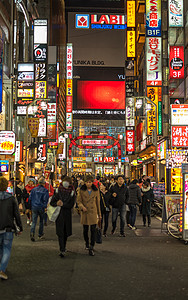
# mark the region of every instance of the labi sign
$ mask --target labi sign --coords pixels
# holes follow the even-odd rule
[[[76,14],[76,28],[81,29],[90,29],[88,28],[95,29],[123,29],[123,30],[127,28],[125,16],[123,15],[114,15],[116,14],[110,15],[102,15],[94,14],[96,15],[82,14]]]

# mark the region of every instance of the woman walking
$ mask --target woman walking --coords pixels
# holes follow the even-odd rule
[[[146,227],[146,218],[147,216],[148,223],[148,227],[152,226],[151,225],[151,215],[150,217],[151,211],[151,202],[153,201],[154,197],[153,191],[150,186],[149,182],[145,181],[141,189],[142,201],[141,207],[141,211],[143,218],[143,226]]]
[[[28,184],[27,184],[23,190],[23,196],[25,208],[25,211],[26,209],[25,213],[27,217],[27,223],[28,225],[32,225],[31,208],[31,206],[29,202],[29,197],[31,192],[34,187],[35,189],[35,186],[36,182],[34,178],[29,178]]]
[[[109,202],[111,197],[111,193],[107,190],[107,186],[105,184],[101,184],[100,189],[100,199],[101,203],[100,204],[102,217],[101,226],[103,226],[103,221],[104,219],[104,223],[103,236],[106,237],[107,235],[108,223],[110,211],[111,211]]]
[[[83,233],[85,242],[86,250],[89,250],[89,255],[94,256],[95,234],[96,226],[101,220],[100,199],[99,191],[95,185],[93,184],[94,178],[90,175],[86,175],[85,179],[85,183],[80,189],[78,193],[77,202],[81,212],[81,224],[83,224]],[[88,237],[89,225],[90,227],[91,234],[90,243],[89,242],[89,235]]]
[[[63,177],[62,182],[59,187],[57,193],[54,193],[54,194],[50,203],[50,205],[55,207],[60,205],[61,209],[59,215],[56,221],[56,233],[58,237],[60,252],[59,256],[63,258],[65,256],[66,246],[67,241],[68,237],[72,235],[72,213],[71,209],[73,208],[75,201],[75,193],[71,178],[67,176]]]

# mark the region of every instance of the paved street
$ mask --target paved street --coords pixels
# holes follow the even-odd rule
[[[187,299],[188,295],[188,283],[187,279],[188,271],[188,246],[164,234],[160,234],[160,224],[158,220],[152,218],[153,224],[152,229],[142,228],[140,216],[137,221],[138,229],[136,233],[127,229],[127,234],[126,238],[122,238],[118,237],[118,233],[114,236],[110,236],[104,239],[102,245],[96,245],[96,252],[94,257],[90,257],[84,249],[84,245],[82,237],[82,228],[79,222],[79,216],[74,216],[73,230],[74,234],[68,241],[68,252],[66,258],[62,259],[58,256],[58,246],[56,238],[54,224],[50,224],[45,228],[46,236],[46,240],[32,243],[29,238],[29,227],[25,226],[23,235],[14,239],[14,244],[11,258],[7,272],[9,280],[0,282],[0,299],[6,300],[13,299],[33,299],[83,300],[90,299],[106,300],[114,299],[118,300],[125,299]],[[22,217],[25,225],[25,217]],[[154,234],[151,237],[149,233]]]

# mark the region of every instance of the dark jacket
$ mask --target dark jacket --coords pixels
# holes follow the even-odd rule
[[[151,211],[151,203],[154,199],[153,188],[152,190],[150,186],[146,189],[145,189],[142,187],[141,191],[143,195],[142,198],[141,213],[144,215],[150,215]]]
[[[129,195],[127,187],[126,187],[124,183],[121,187],[116,183],[115,185],[111,187],[110,191],[111,195],[110,203],[112,206],[112,208],[121,208],[123,205],[128,203]],[[116,197],[112,197],[113,193],[116,193],[117,195]]]
[[[104,195],[101,191],[100,194],[100,203],[101,213],[105,213],[109,211],[110,213],[110,204],[111,194],[108,190]]]
[[[140,187],[136,184],[130,184],[129,187],[129,197],[128,204],[132,204],[137,205],[141,204],[141,192]]]
[[[21,187],[20,189],[17,185],[16,188],[16,197],[19,205],[21,202],[22,204],[23,192],[21,189]]]
[[[15,221],[17,226],[21,232],[22,231],[23,231],[22,223],[21,220],[17,203],[15,198],[10,193],[4,192],[0,192],[0,230],[15,231],[16,231],[16,228],[14,222]]]
[[[44,186],[40,185],[32,189],[32,190],[29,196],[29,203],[31,204],[31,208],[34,209],[45,209],[47,206],[49,198],[49,193],[47,189]]]
[[[63,203],[63,206],[62,206],[58,217],[56,221],[56,234],[59,236],[64,236],[65,229],[66,231],[67,236],[71,236],[72,234],[72,213],[71,209],[73,208],[75,201],[75,192],[73,186],[71,186],[67,189],[65,189],[61,183],[58,189],[58,192],[54,194],[50,203],[51,206],[56,207],[57,205],[57,203],[60,199]]]

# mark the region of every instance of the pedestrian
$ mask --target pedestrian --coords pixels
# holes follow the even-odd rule
[[[111,234],[114,234],[116,229],[116,225],[118,216],[118,213],[120,216],[120,237],[125,237],[124,226],[125,228],[126,210],[126,205],[128,201],[129,195],[128,190],[124,183],[124,179],[122,175],[118,175],[117,179],[117,183],[111,187],[110,191],[111,195],[110,203],[112,206],[112,229]]]
[[[27,217],[27,224],[30,225],[31,225],[31,207],[29,201],[29,197],[31,192],[35,187],[36,182],[34,178],[29,178],[28,184],[27,184],[23,190],[23,196],[25,209],[25,213]]]
[[[147,216],[148,226],[149,228],[151,225],[151,203],[153,202],[154,198],[153,189],[151,189],[150,184],[146,181],[145,183],[144,181],[142,188],[141,187],[142,202],[141,207],[141,211],[143,218],[143,226],[146,227],[146,218]]]
[[[107,235],[108,223],[110,211],[111,211],[110,206],[110,201],[111,195],[107,188],[108,187],[104,184],[101,184],[100,189],[100,203],[102,218],[101,223],[101,227],[103,227],[103,219],[104,221],[104,225],[103,236],[106,237]]]
[[[44,187],[48,190],[49,194],[49,199],[50,197],[49,201],[50,201],[52,196],[53,196],[54,192],[54,189],[52,185],[45,181],[45,185]],[[47,226],[47,217],[48,219],[47,214],[45,211],[44,216],[44,226]],[[45,180],[45,178],[42,174],[39,178],[39,179],[42,178]]]
[[[11,193],[6,192],[8,186],[8,182],[6,178],[2,177],[0,177],[0,278],[5,280],[9,278],[8,277],[6,273],[6,269],[10,258],[13,239],[13,234],[17,232],[18,229],[19,230],[18,234],[20,234],[23,230],[21,220],[17,203],[15,197],[10,194]],[[16,222],[16,227],[15,225]],[[17,225],[17,229],[16,228]]]
[[[30,234],[31,241],[35,242],[35,228],[37,223],[38,215],[40,219],[39,228],[38,238],[41,239],[45,238],[44,237],[44,233],[43,229],[44,225],[44,215],[45,211],[47,208],[47,206],[49,198],[49,193],[47,189],[45,187],[45,180],[42,176],[38,181],[38,183],[39,185],[33,189],[32,190],[29,197],[29,204],[31,205],[32,215],[32,223],[31,227]]]
[[[93,182],[93,183],[97,188],[98,190],[101,184],[100,179],[101,179],[100,175],[97,175]]]
[[[62,179],[62,182],[59,187],[57,193],[55,192],[50,203],[50,205],[55,206],[53,207],[60,206],[61,208],[60,212],[56,221],[56,233],[58,237],[60,252],[59,256],[63,258],[65,256],[66,246],[67,241],[68,237],[72,235],[72,209],[74,205],[75,201],[75,193],[71,178],[67,176]]]
[[[24,215],[24,210],[25,212],[24,205],[23,197],[24,183],[21,181],[19,181],[16,187],[16,197],[18,204],[21,215]]]
[[[134,230],[136,229],[135,225],[136,219],[137,210],[137,206],[140,206],[141,204],[141,192],[140,188],[138,184],[138,180],[136,179],[134,179],[129,186],[129,198],[128,202],[130,213],[129,225],[130,229]]]
[[[85,178],[85,183],[80,189],[78,192],[77,200],[78,206],[81,212],[81,223],[83,226],[83,233],[85,242],[86,250],[89,250],[89,255],[94,256],[95,234],[96,229],[96,225],[101,222],[100,200],[99,190],[97,188],[93,183],[93,176],[91,175],[86,175]],[[90,243],[89,242],[89,235],[88,237],[89,225],[90,227],[91,234]]]

